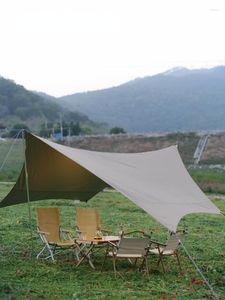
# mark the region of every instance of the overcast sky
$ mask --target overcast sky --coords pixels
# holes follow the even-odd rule
[[[225,24],[225,0],[219,0],[59,0],[0,0],[0,75],[11,79],[31,90],[42,91],[55,96],[70,94],[77,92],[104,88],[114,86],[135,78],[155,74],[177,66],[183,66],[191,68],[210,67],[217,65],[225,65],[225,40],[224,36]]]

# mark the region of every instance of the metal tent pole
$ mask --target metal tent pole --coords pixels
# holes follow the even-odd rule
[[[25,132],[23,129],[22,134],[23,141],[24,153],[24,160],[25,178],[26,186],[27,204],[28,208],[29,222],[30,233],[31,243],[32,253],[33,251],[33,236],[32,229],[31,212],[30,196],[29,189],[29,184],[28,175],[27,166],[26,149]]]

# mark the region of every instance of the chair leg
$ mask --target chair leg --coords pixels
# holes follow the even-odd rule
[[[163,267],[163,272],[166,273],[166,271],[163,261],[163,257],[160,253],[159,259],[157,263],[158,266],[161,261],[162,269]]]
[[[55,246],[54,246],[53,250],[49,244],[46,244],[46,246],[50,254],[48,257],[46,257],[47,260],[50,256],[53,262],[54,260],[55,262],[54,256]]]
[[[159,265],[161,260],[159,255],[159,258],[157,262],[157,268]]]
[[[143,268],[145,261],[144,257],[140,265],[139,270],[141,270]]]
[[[146,255],[144,259],[145,261],[146,268],[146,272],[149,276],[149,271],[148,264],[147,257]]]
[[[36,259],[40,259],[39,258],[46,248],[47,246],[46,244],[38,254],[37,253]]]
[[[175,252],[175,256],[176,256],[179,268],[181,276],[182,274],[183,276],[183,271],[181,265],[179,257],[178,252]]]
[[[112,257],[113,267],[115,278],[117,277],[116,264],[116,257],[113,255]]]
[[[94,246],[94,244],[91,244],[88,250],[86,251],[88,252],[84,252],[83,249],[81,253],[82,256],[78,262],[75,267],[77,267],[82,263],[84,259],[87,259],[89,263],[90,267],[91,266],[94,270],[95,268],[91,260],[90,254]]]
[[[105,266],[105,264],[107,257],[107,252],[104,257],[101,269],[101,271],[102,273]]]
[[[102,273],[103,271],[107,257],[108,253],[109,246],[107,246],[105,253],[105,254],[102,265],[101,270]]]
[[[76,244],[74,248],[75,255],[77,262],[78,262],[80,258],[79,259],[79,255],[81,251],[78,245]],[[77,251],[77,249],[78,249],[78,250]]]

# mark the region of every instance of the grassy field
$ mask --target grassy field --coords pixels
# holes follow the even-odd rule
[[[98,252],[93,256],[96,270],[92,270],[86,262],[76,269],[74,259],[69,253],[61,255],[55,263],[35,259],[35,254],[41,249],[41,244],[35,230],[36,223],[35,218],[35,207],[57,206],[60,210],[63,228],[74,228],[75,223],[75,210],[76,206],[89,207],[97,207],[100,212],[103,228],[111,229],[113,234],[117,234],[121,223],[126,230],[137,229],[143,229],[147,232],[153,232],[153,238],[161,241],[165,241],[168,233],[166,229],[156,222],[146,213],[120,194],[116,192],[101,192],[87,203],[74,203],[74,201],[52,200],[35,202],[31,204],[32,218],[32,236],[29,227],[28,209],[26,204],[18,205],[0,209],[0,299],[74,299],[189,299],[213,299],[207,287],[203,284],[199,275],[185,255],[184,251],[180,249],[181,259],[185,275],[180,277],[174,258],[168,258],[165,262],[169,271],[164,275],[161,269],[156,267],[156,258],[149,256],[150,276],[143,274],[137,270],[129,270],[127,263],[121,260],[117,264],[120,275],[116,281],[112,268],[112,261],[108,261],[106,271],[100,273],[100,268],[103,256],[103,252]],[[194,214],[184,217],[178,227],[188,229],[188,233],[185,237],[184,243],[186,247],[212,285],[215,291],[221,299],[225,299],[225,268],[224,217],[216,215],[198,214]],[[0,199],[10,190],[10,185],[0,184]],[[225,211],[225,201],[218,197],[212,201],[222,210]]]
[[[0,170],[0,181],[15,181],[19,174],[20,170],[21,170],[24,158],[23,149],[23,144],[22,140],[18,139],[19,140],[14,140],[0,141],[0,168],[3,167]]]
[[[225,171],[221,169],[211,169],[207,167],[202,167],[204,168],[189,168],[189,170],[188,170],[190,174],[194,180],[200,187],[204,192],[210,193],[214,193],[225,194]]]

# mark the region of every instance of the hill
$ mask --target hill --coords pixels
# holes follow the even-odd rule
[[[0,77],[0,116],[1,122],[6,123],[6,125],[10,125],[16,122],[35,123],[39,123],[44,120],[53,121],[57,119],[62,109],[59,105],[52,101],[47,100],[37,94],[34,93],[27,90],[22,86],[17,84],[13,81]]]
[[[18,85],[13,81],[0,77],[0,126],[10,128],[14,125],[20,123],[26,124],[31,130],[35,131],[39,130],[41,125],[49,123],[48,128],[52,128],[53,124],[57,123],[61,120],[64,122],[79,122],[81,126],[91,129],[95,132],[104,132],[106,125],[96,123],[92,121],[85,115],[76,111],[71,112],[58,104],[54,101],[54,97],[41,93],[26,90],[22,85]]]
[[[77,110],[88,115],[93,120],[106,122],[113,126],[120,126],[131,132],[161,132],[209,130],[225,130],[225,67],[221,66],[216,68],[208,69],[190,70],[183,68],[176,68],[160,74],[143,78],[139,78],[116,87],[101,90],[75,94],[62,97],[57,99],[58,103],[71,110]]]

